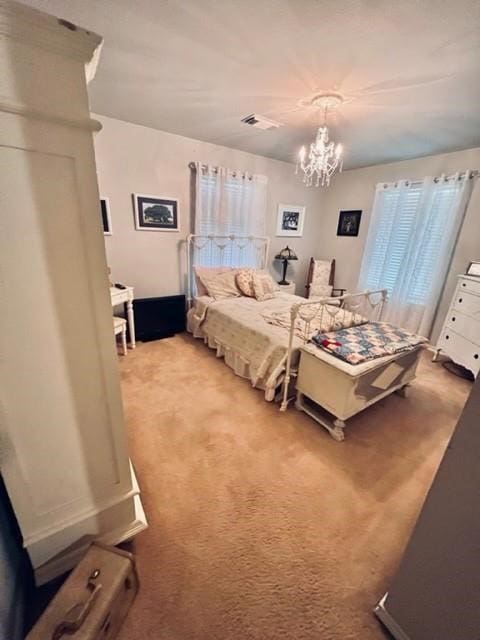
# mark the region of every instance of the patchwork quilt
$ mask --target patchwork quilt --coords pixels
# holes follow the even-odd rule
[[[319,347],[337,357],[351,364],[358,364],[373,359],[382,357],[404,351],[408,351],[421,344],[428,342],[426,338],[408,332],[387,323],[379,322],[369,322],[369,323],[336,331],[320,332],[313,336],[312,341]]]

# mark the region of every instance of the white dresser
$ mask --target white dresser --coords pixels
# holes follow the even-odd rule
[[[480,368],[480,278],[462,275],[458,277],[458,283],[447,314],[437,345],[437,354],[443,353],[451,358],[454,362],[467,368],[476,376]]]

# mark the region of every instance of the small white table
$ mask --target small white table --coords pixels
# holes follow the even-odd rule
[[[294,282],[290,282],[289,284],[283,285],[279,284],[280,291],[285,292],[283,293],[295,294],[295,289],[296,287]]]
[[[112,307],[125,303],[126,303],[128,324],[130,337],[130,345],[133,350],[136,346],[135,339],[135,328],[133,307],[134,291],[133,287],[127,286],[125,289],[121,289],[114,287],[110,287],[110,294]]]

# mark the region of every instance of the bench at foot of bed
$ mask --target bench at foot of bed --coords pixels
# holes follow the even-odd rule
[[[310,344],[301,349],[300,365],[298,370],[296,408],[306,413],[329,431],[330,435],[339,442],[345,438],[344,432],[347,420],[361,411],[396,391],[402,396],[406,398],[407,387],[413,381],[421,352],[421,347],[366,362],[359,365],[350,365]]]

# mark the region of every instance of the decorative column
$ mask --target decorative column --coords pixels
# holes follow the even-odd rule
[[[0,0],[0,184],[1,212],[0,235],[0,291],[2,306],[0,319],[0,463],[3,477],[39,584],[71,568],[93,538],[115,545],[147,527],[128,455],[113,330],[92,135],[101,125],[90,118],[85,74],[93,75],[102,40],[99,36],[10,0]]]

